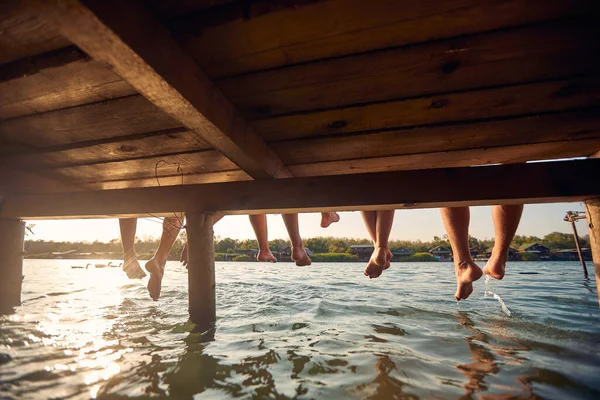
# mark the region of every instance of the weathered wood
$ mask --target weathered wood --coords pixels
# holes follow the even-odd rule
[[[4,79],[0,84],[0,119],[12,118],[100,101],[131,95],[137,93],[133,88],[107,67],[90,59],[78,49],[69,48],[0,67],[0,74]]]
[[[537,83],[431,96],[405,100],[363,105],[338,109],[258,120],[251,122],[258,132],[268,141],[386,129],[424,125],[465,120],[472,120],[573,109],[600,105],[600,77],[587,77]]]
[[[0,64],[9,62],[67,46],[70,44],[66,39],[59,34],[57,30],[51,27],[24,6],[24,2],[17,0],[5,0],[0,3]]]
[[[600,138],[539,143],[521,145],[493,147],[406,155],[315,163],[293,165],[289,167],[295,177],[381,172],[405,170],[430,169],[456,167],[465,167],[475,165],[508,164],[539,160],[547,160],[586,156],[596,149],[600,148]]]
[[[151,187],[160,186],[173,186],[182,184],[182,180],[184,185],[244,181],[252,180],[252,178],[242,170],[234,170],[232,171],[217,172],[196,174],[187,174],[182,177],[180,174],[161,174],[158,181],[154,177],[148,178],[132,179],[85,183],[84,188],[92,190],[104,190]]]
[[[297,212],[393,208],[424,208],[445,206],[476,205],[578,201],[600,196],[600,188],[596,183],[596,178],[600,173],[600,160],[579,160],[571,161],[409,171],[302,178],[279,179],[224,183],[55,194],[10,196],[3,201],[0,218],[53,218],[156,214],[172,212],[202,212],[231,214]],[[477,188],[473,188],[473,182],[477,182]]]
[[[197,151],[210,149],[207,143],[198,138],[195,134],[181,128],[171,129],[124,136],[73,143],[66,145],[51,146],[38,150],[0,157],[5,163],[31,170],[66,167],[80,165],[88,165],[114,161],[123,161],[128,159],[157,156],[168,156],[185,152]]]
[[[322,61],[218,80],[217,84],[245,116],[254,118],[363,103],[399,99],[455,91],[528,82],[600,71],[598,24],[584,21],[568,21],[494,32]]]
[[[21,304],[21,292],[23,276],[23,257],[25,226],[25,222],[17,219],[4,219],[0,218],[0,314],[12,313],[12,308]]]
[[[108,102],[101,102],[73,108],[8,120],[0,122],[0,140],[23,144],[36,148],[61,145],[85,141],[103,139],[181,127],[181,123],[175,120],[141,96],[132,96]]]
[[[0,165],[0,195],[13,193],[41,193],[64,192],[76,191],[81,189],[77,187],[40,174],[21,170],[10,166]]]
[[[343,136],[286,141],[270,144],[287,165],[401,155],[503,146],[600,137],[600,122],[597,110],[586,112],[565,113],[515,119],[437,126],[430,126],[399,130]]]
[[[192,13],[195,13],[212,7],[219,6],[234,2],[240,2],[237,0],[147,0],[146,3],[158,14],[171,16],[175,16]]]
[[[600,198],[586,200],[586,215],[588,223],[590,244],[594,263],[598,298],[600,306]]]
[[[190,52],[212,77],[220,77],[374,50],[486,31],[537,22],[588,11],[593,5],[591,0],[518,1],[462,0],[457,1],[431,0],[419,1],[377,0],[371,1],[355,0],[304,2],[313,4],[296,7],[285,7],[277,12],[256,12],[260,2],[252,1],[245,10],[233,7],[217,9],[172,21],[171,28]],[[283,2],[262,1],[276,10],[280,3],[295,3],[288,1]]]
[[[187,247],[189,256],[188,267],[189,312],[191,321],[195,323],[200,331],[206,331],[213,328],[216,321],[215,265],[213,238],[213,215],[189,211],[186,215],[186,227],[188,243]]]
[[[137,1],[90,1],[83,4],[77,0],[63,1],[36,1],[37,11],[58,27],[59,31],[98,61],[104,62],[153,103],[220,151],[255,178],[282,177],[290,176],[289,172],[267,145],[246,123],[229,102],[165,28]]]
[[[235,164],[218,152],[211,150],[144,158],[132,159],[124,161],[110,162],[53,169],[52,173],[74,183],[90,183],[114,180],[149,178],[155,178],[157,173],[160,180],[161,175],[185,175],[190,174],[228,171],[238,169]],[[181,168],[181,174],[177,169]]]

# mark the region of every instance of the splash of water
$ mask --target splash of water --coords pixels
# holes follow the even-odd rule
[[[491,279],[489,275],[486,276],[485,285],[484,298],[492,297],[496,299],[497,299],[501,306],[502,311],[508,316],[509,316],[510,318],[511,314],[510,310],[509,310],[501,297],[492,291],[492,285],[489,284],[490,280]]]

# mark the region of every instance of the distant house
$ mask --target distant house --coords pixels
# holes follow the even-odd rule
[[[443,246],[438,246],[429,250],[429,253],[433,255],[436,258],[440,260],[450,260],[452,255],[452,254],[451,250]]]
[[[519,250],[515,249],[511,247],[508,251],[508,260],[511,261],[515,261],[520,260],[519,254]],[[486,251],[486,257],[489,258],[491,257],[493,249],[493,247],[489,247]]]
[[[538,243],[527,243],[522,245],[519,249],[520,252],[525,252],[537,254],[540,258],[550,258],[551,254],[549,248],[545,246]]]
[[[374,246],[372,245],[351,245],[350,248],[350,253],[357,256],[359,261],[368,261],[374,250]]]
[[[398,247],[400,248],[395,248],[391,249],[391,252],[393,256],[393,259],[397,259],[399,258],[412,256],[413,252],[407,248],[403,247]]]
[[[553,253],[553,258],[557,260],[564,261],[579,261],[579,257],[578,253],[576,249],[563,249],[565,250],[560,250]],[[589,248],[582,248],[582,255],[585,261],[591,261],[592,257],[591,252]]]

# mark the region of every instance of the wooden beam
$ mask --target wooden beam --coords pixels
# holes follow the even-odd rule
[[[0,314],[9,314],[13,312],[13,307],[21,305],[21,292],[23,276],[23,262],[25,227],[25,222],[15,219],[0,219]]]
[[[599,45],[597,20],[557,21],[537,26],[522,27],[372,52],[230,77],[215,81],[245,117],[252,119],[374,102],[403,99],[434,94],[560,78],[577,74],[591,74],[600,71]]]
[[[157,106],[224,154],[254,178],[287,177],[292,176],[275,154],[246,122],[230,103],[166,29],[151,14],[140,1],[88,1],[84,4],[76,0],[66,0],[42,1],[34,1],[36,10],[51,23],[55,25],[62,34],[98,61],[106,63],[126,81]]]
[[[40,195],[11,196],[5,199],[0,210],[0,218],[69,218],[156,214],[175,212],[209,212],[232,214],[296,212],[392,208],[423,208],[447,206],[578,201],[600,196],[600,188],[597,184],[597,178],[600,174],[600,159],[556,162],[393,172],[305,178],[297,178],[209,184]]]
[[[4,165],[0,165],[0,195],[6,195],[18,193],[43,193],[70,192],[85,189],[59,181],[53,178]]]

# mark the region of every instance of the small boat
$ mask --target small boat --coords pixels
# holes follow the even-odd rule
[[[94,264],[95,266],[95,268],[105,268],[109,266],[107,264],[103,264],[99,263],[101,264]]]
[[[123,263],[118,263],[120,264],[114,263],[112,261],[108,263],[108,267],[114,268],[118,268],[122,267]]]

